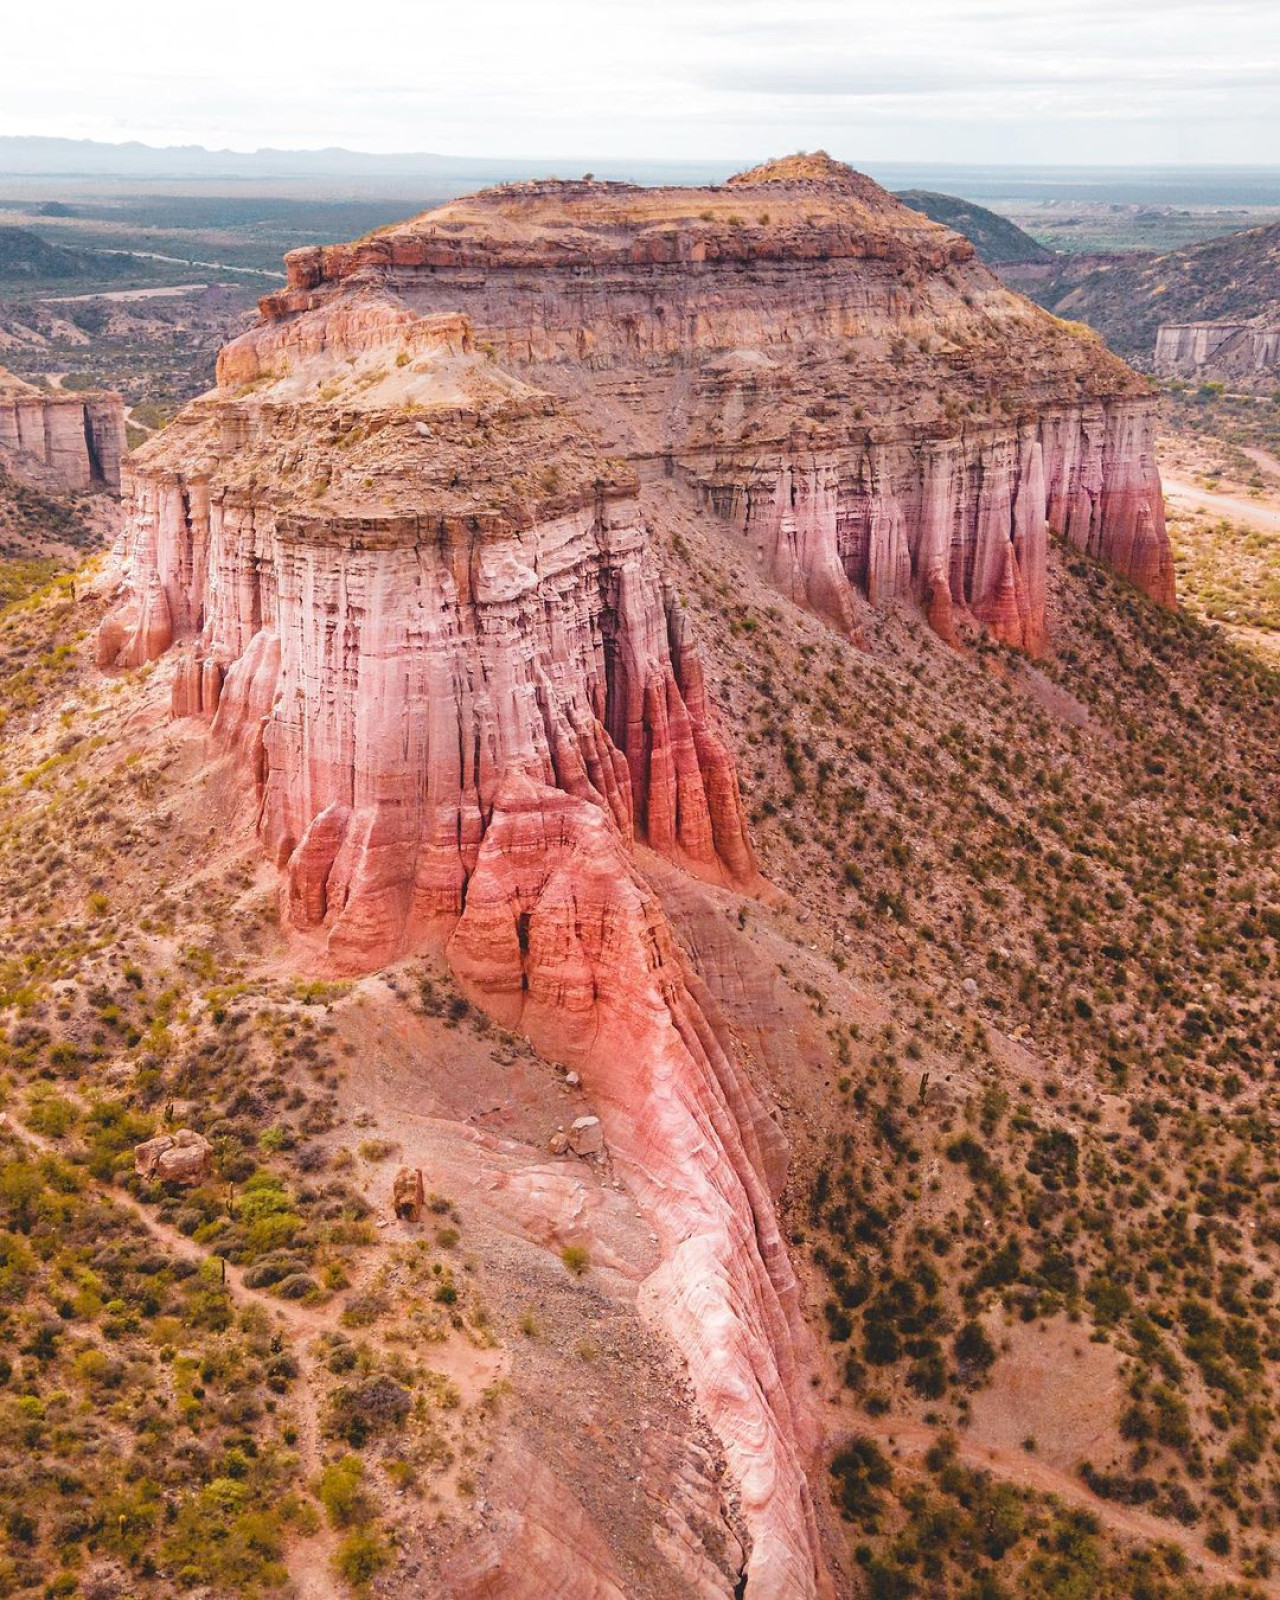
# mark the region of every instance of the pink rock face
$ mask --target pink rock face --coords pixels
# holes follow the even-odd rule
[[[1273,384],[1280,367],[1280,317],[1274,309],[1255,318],[1246,320],[1165,324],[1158,328],[1154,356],[1155,369],[1160,375],[1199,379],[1219,379],[1241,384]]]
[[[577,1068],[599,1114],[611,1159],[658,1233],[663,1262],[643,1287],[644,1304],[683,1350],[700,1403],[722,1440],[754,1541],[746,1570],[749,1593],[770,1597],[812,1596],[827,1589],[805,1471],[818,1440],[804,1381],[807,1345],[794,1280],[765,1176],[779,1138],[717,1026],[713,1009],[686,969],[656,898],[632,869],[618,833],[597,806],[513,774],[497,798],[460,920],[447,945],[450,962],[469,993],[503,1024],[526,1032],[538,1048]]]
[[[1049,317],[1000,286],[964,241],[911,212],[861,176],[824,158],[797,158],[745,173],[721,189],[645,191],[618,184],[526,184],[463,199],[352,245],[291,255],[290,289],[263,302],[266,326],[239,342],[244,351],[306,323],[299,313],[384,283],[414,309],[442,316],[464,302],[482,340],[510,367],[529,369],[586,417],[612,417],[619,447],[661,453],[742,534],[746,548],[785,592],[856,635],[861,602],[910,599],[939,615],[938,586],[946,582],[953,617],[997,623],[1000,638],[1033,652],[1044,648],[1046,537],[1050,529],[1112,566],[1161,602],[1173,602],[1174,582],[1154,453],[1155,402],[1139,379],[1090,335]]]
[[[6,458],[16,472],[44,486],[72,490],[87,489],[96,485],[118,490],[125,439],[123,399],[115,393],[53,393],[27,385],[0,368],[0,462]]]
[[[960,439],[888,440],[796,456],[718,459],[710,471],[692,458],[680,463],[707,503],[718,507],[759,562],[791,597],[808,604],[842,630],[855,632],[858,601],[918,600],[930,616],[967,616],[988,624],[1002,641],[1036,654],[1044,648],[1047,551],[1050,529],[1120,572],[1159,601],[1174,603],[1174,578],[1154,449],[1155,410],[1147,399],[1118,399],[1110,403],[1046,412],[1036,423],[974,430]]]
[[[322,926],[331,956],[344,968],[363,970],[450,925],[458,915],[502,778],[515,769],[596,804],[626,840],[636,836],[713,878],[753,873],[736,787],[719,741],[690,712],[676,675],[667,598],[648,563],[632,505],[605,502],[531,531],[525,538],[443,547],[361,550],[357,534],[335,552],[330,525],[321,544],[297,529],[278,545],[276,611],[263,624],[279,640],[274,681],[245,655],[228,669],[221,688],[214,731],[225,739],[261,726],[262,829],[272,852],[287,864],[290,912],[298,927]],[[216,622],[204,648],[218,655]]]
[[[219,742],[239,751],[259,788],[261,828],[269,852],[287,870],[289,915],[296,928],[322,930],[330,957],[344,969],[365,970],[446,928],[458,914],[499,784],[512,768],[591,801],[608,815],[624,839],[637,838],[706,877],[750,885],[756,878],[732,762],[709,722],[701,676],[678,606],[657,575],[633,498],[609,496],[527,528],[440,527],[424,538],[419,519],[280,516],[168,476],[135,485],[128,597],[99,633],[99,660],[132,666],[163,653],[175,635],[194,641],[174,675],[174,712],[210,716]]]
[[[626,1589],[601,1532],[576,1497],[528,1450],[506,1443],[500,1449],[494,1469],[515,1490],[508,1505],[487,1519],[482,1535],[449,1563],[444,1576],[448,1594],[458,1600],[570,1600],[626,1600]]]

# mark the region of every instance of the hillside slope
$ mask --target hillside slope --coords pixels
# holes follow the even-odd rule
[[[1162,324],[1210,321],[1242,321],[1273,313],[1280,295],[1280,223],[1248,230],[1163,255],[1138,254],[1117,258],[1077,282],[1053,283],[1036,290],[1036,298],[1058,315],[1078,319],[1097,329],[1116,349],[1148,368],[1153,364],[1158,329]]]
[[[47,288],[53,292],[70,292],[79,280],[109,281],[114,278],[138,274],[139,262],[97,252],[87,253],[47,242],[32,230],[14,226],[0,226],[0,293],[18,293],[36,288]]]
[[[1276,919],[1277,682],[1192,622],[1165,613],[1078,557],[1054,557],[1058,653],[1041,667],[1003,650],[956,655],[910,617],[884,618],[859,650],[765,584],[726,576],[724,537],[680,502],[666,505],[670,563],[702,630],[720,721],[739,755],[763,870],[783,894],[771,903],[707,889],[651,859],[647,869],[708,998],[732,1024],[758,1090],[793,1150],[786,1225],[820,1339],[823,1418],[839,1474],[813,1480],[838,1594],[863,1594],[855,1542],[906,1583],[922,1485],[936,1499],[979,1492],[886,1441],[957,1433],[968,1461],[1013,1484],[1006,1541],[993,1547],[960,1525],[930,1552],[926,1594],[961,1595],[977,1569],[1021,1595],[1059,1594],[1034,1534],[1047,1525],[1102,1595],[1206,1593],[1171,1560],[1130,1555],[1148,1527],[1213,1577],[1266,1570],[1275,1492],[1264,1407],[1275,1380],[1274,1110]],[[510,1574],[545,1507],[561,1506],[559,1538],[596,1555],[627,1595],[660,1594],[688,1568],[640,1551],[647,1507],[708,1490],[673,1473],[680,1389],[626,1306],[648,1245],[591,1164],[542,1152],[547,1135],[600,1103],[471,1012],[436,970],[411,961],[353,986],[294,981],[248,817],[227,811],[225,773],[194,723],[165,723],[170,667],[123,680],[104,716],[84,632],[102,603],[55,592],[7,620],[3,806],[7,1064],[27,1105],[75,1159],[90,1149],[104,1084],[144,1131],[173,1099],[218,1137],[221,1178],[266,1164],[292,1197],[289,1272],[312,1274],[312,1327],[341,1333],[349,1311],[379,1371],[429,1397],[425,1423],[368,1434],[360,1446],[370,1516],[400,1549],[380,1593],[472,1594],[460,1580],[411,1575],[471,1570],[479,1529],[457,1475],[483,1440],[482,1494],[508,1509],[493,1559]],[[491,1338],[493,1362],[456,1403],[392,1365],[387,1335],[421,1292],[398,1264],[419,1233],[332,1232],[326,1206],[383,1205],[399,1161],[427,1169],[472,1257],[460,1330],[430,1349],[429,1366],[464,1378],[471,1337]],[[1084,1433],[1068,1386],[1025,1405],[1028,1376],[1067,1359],[1073,1318],[1091,1383]],[[640,1510],[616,1497],[642,1420],[650,1432]],[[838,1450],[849,1438],[879,1440],[888,1476],[859,1488],[864,1468]],[[438,1497],[428,1546],[420,1502],[397,1498],[401,1461]],[[267,1233],[218,1245],[251,1267],[271,1245]],[[601,1551],[577,1505],[610,1506]],[[1047,1486],[1085,1508],[1073,1522],[1038,1499]],[[530,1447],[551,1475],[528,1500]],[[578,1278],[557,1257],[571,1244],[584,1255]],[[320,1404],[345,1382],[320,1368]],[[285,1352],[308,1347],[285,1326]]]
[[[982,260],[992,266],[1014,263],[1050,262],[1055,258],[1053,253],[1012,222],[987,208],[954,196],[923,190],[896,191],[896,196],[908,206],[970,239]]]

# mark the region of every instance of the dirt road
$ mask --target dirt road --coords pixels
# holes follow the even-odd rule
[[[1199,485],[1166,475],[1162,479],[1166,499],[1179,509],[1189,506],[1267,532],[1280,531],[1280,509],[1275,504],[1222,494],[1203,489]]]

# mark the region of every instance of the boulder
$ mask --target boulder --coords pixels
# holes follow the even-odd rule
[[[203,1135],[184,1128],[170,1134],[162,1134],[137,1146],[134,1151],[135,1171],[139,1176],[156,1178],[163,1182],[194,1186],[204,1182],[213,1174],[213,1147]]]
[[[397,1218],[403,1221],[416,1222],[420,1219],[424,1203],[424,1188],[422,1172],[418,1169],[403,1167],[397,1171],[393,1182],[392,1197],[393,1209]]]
[[[568,1147],[575,1155],[594,1158],[602,1156],[605,1150],[603,1131],[600,1119],[595,1116],[584,1116],[575,1119],[570,1128],[568,1136]]]

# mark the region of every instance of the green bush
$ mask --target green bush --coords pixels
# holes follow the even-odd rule
[[[334,1558],[334,1565],[340,1576],[354,1587],[362,1587],[391,1563],[391,1554],[385,1544],[373,1534],[364,1530],[356,1530],[348,1535],[339,1546]]]
[[[358,1457],[348,1454],[326,1467],[320,1477],[317,1493],[330,1524],[336,1528],[359,1527],[371,1519],[372,1505],[363,1484],[364,1464]]]

